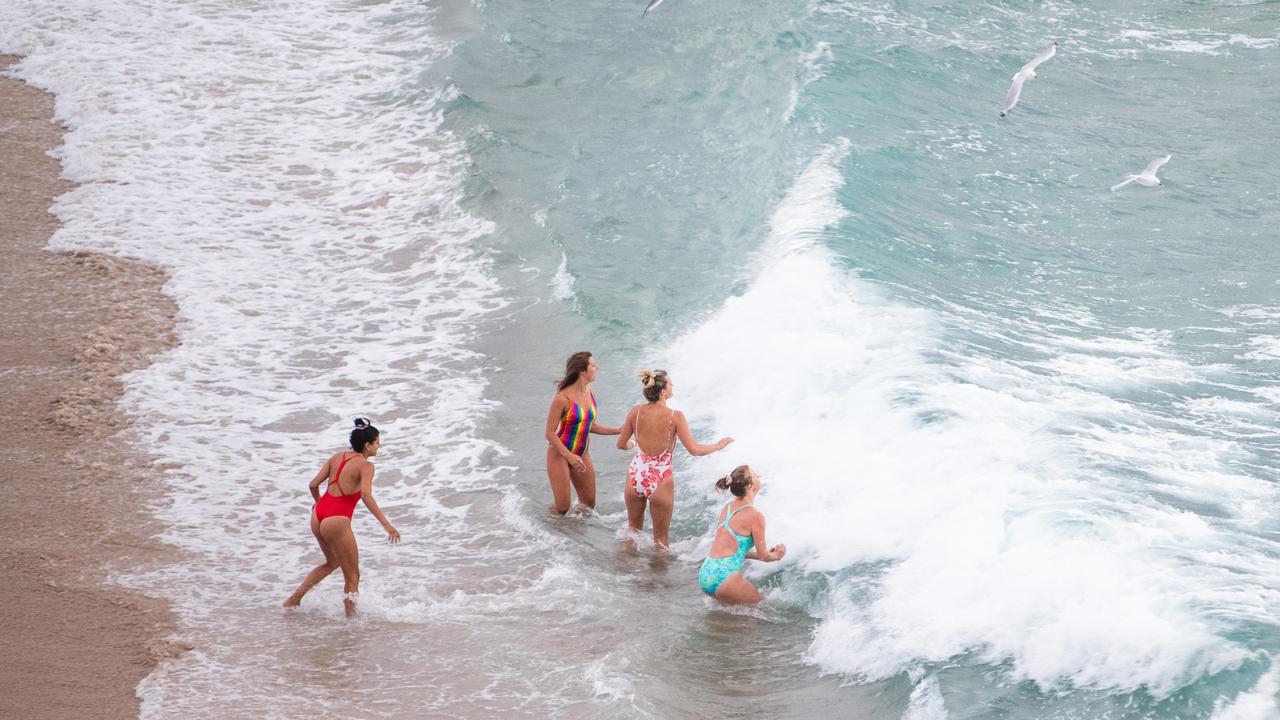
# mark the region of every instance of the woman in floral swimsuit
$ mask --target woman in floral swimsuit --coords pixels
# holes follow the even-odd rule
[[[637,532],[643,531],[645,507],[649,508],[653,524],[653,535],[656,546],[664,550],[669,544],[668,535],[674,502],[673,453],[677,437],[691,455],[700,456],[716,452],[732,442],[732,438],[723,438],[712,445],[702,445],[694,441],[684,415],[668,407],[666,401],[673,395],[673,384],[665,370],[645,370],[636,374],[643,384],[643,394],[647,402],[632,407],[620,431],[617,448],[628,449],[631,445],[631,436],[635,436],[634,451],[624,492],[630,531]]]

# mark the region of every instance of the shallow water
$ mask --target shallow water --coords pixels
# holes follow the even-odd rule
[[[0,7],[0,50],[28,54],[19,76],[58,92],[68,175],[83,185],[60,201],[57,247],[107,249],[164,265],[182,310],[183,346],[128,379],[127,409],[141,416],[172,492],[156,512],[190,561],[118,580],[173,599],[192,652],[161,667],[141,688],[144,718],[197,714],[216,702],[238,717],[674,717],[1083,718],[1277,718],[1277,443],[1280,268],[1269,251],[1280,209],[1271,167],[1280,12],[1274,3],[780,3],[746,6],[668,1],[641,22],[638,5],[465,2],[97,4],[67,0]],[[619,549],[625,454],[596,442],[601,501],[593,518],[550,516],[540,426],[563,358],[586,347],[597,353],[602,420],[616,425],[638,397],[632,371],[666,366],[699,438],[736,437],[725,453],[679,461],[672,555]],[[406,539],[390,548],[362,510],[363,618],[343,624],[337,580],[327,581],[292,614],[275,608],[316,558],[307,532],[305,483],[355,414],[370,414],[385,433],[377,497]],[[712,607],[693,580],[717,503],[711,480],[742,461],[763,474],[770,541],[788,543],[787,561],[752,570],[768,601],[750,612]],[[1005,120],[997,112],[1012,73],[1053,39],[1060,45]],[[1163,188],[1107,188],[1167,151]]]

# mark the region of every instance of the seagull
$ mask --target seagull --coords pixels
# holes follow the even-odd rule
[[[1167,154],[1162,157],[1156,159],[1150,162],[1140,174],[1131,174],[1125,175],[1122,181],[1112,186],[1110,189],[1113,193],[1120,188],[1132,182],[1136,182],[1144,186],[1152,187],[1161,185],[1161,181],[1157,178],[1156,174],[1157,170],[1171,159],[1171,154]]]
[[[647,16],[648,12],[649,12],[655,8],[663,2],[663,0],[649,0],[642,14],[642,18]]]
[[[1054,41],[1047,49],[1035,57],[1014,74],[1011,86],[1004,101],[1000,114],[1003,118],[1017,104],[1025,81],[1036,77],[1035,68],[1055,55],[1058,42]]]

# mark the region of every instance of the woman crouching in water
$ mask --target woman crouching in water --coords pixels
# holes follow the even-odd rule
[[[752,504],[761,487],[760,478],[746,465],[741,465],[715,483],[718,490],[728,489],[735,497],[722,509],[709,554],[700,568],[699,585],[705,593],[726,604],[754,604],[762,599],[761,592],[740,573],[746,559],[776,561],[782,559],[786,552],[785,545],[767,546],[765,538],[765,517]]]
[[[722,438],[712,445],[702,445],[693,440],[685,415],[668,407],[666,401],[673,395],[673,384],[665,370],[645,370],[636,374],[643,384],[643,394],[647,402],[631,408],[621,429],[617,444],[618,449],[628,449],[630,438],[634,432],[636,440],[624,494],[630,531],[638,532],[643,529],[645,507],[649,506],[655,544],[664,550],[669,544],[668,536],[674,503],[673,454],[677,437],[691,455],[698,456],[707,455],[722,449],[732,442],[733,438]]]
[[[565,374],[557,384],[557,392],[551,403],[544,431],[548,444],[546,454],[547,473],[553,495],[553,511],[564,515],[570,508],[570,489],[576,492],[579,509],[594,509],[596,502],[596,473],[589,451],[588,434],[617,435],[620,429],[596,423],[597,411],[596,396],[589,386],[595,380],[598,369],[591,353],[583,351],[572,354],[566,363]]]
[[[356,418],[350,437],[351,452],[339,452],[330,457],[311,481],[308,488],[316,502],[311,518],[311,529],[324,555],[325,562],[313,569],[298,588],[284,603],[284,607],[297,607],[307,592],[336,569],[341,569],[344,579],[344,608],[348,618],[356,614],[359,586],[358,546],[350,523],[357,503],[362,500],[387,533],[392,544],[400,541],[400,536],[395,527],[387,520],[374,499],[372,489],[374,466],[369,460],[380,448],[379,432],[367,418]],[[318,487],[327,477],[328,485],[322,497]]]

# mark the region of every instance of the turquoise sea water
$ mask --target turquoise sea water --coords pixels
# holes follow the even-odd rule
[[[83,186],[60,201],[58,247],[92,247],[146,258],[170,269],[184,345],[130,380],[126,403],[163,466],[168,500],[154,509],[187,559],[167,568],[117,571],[118,582],[172,599],[192,652],[165,664],[141,685],[144,718],[199,716],[215,703],[236,717],[895,718],[1280,718],[1280,568],[1278,508],[1280,324],[1275,118],[1280,109],[1280,4],[1255,3],[822,2],[734,4],[668,0],[642,20],[640,3],[442,2],[110,4],[68,1],[0,7],[0,50],[28,55],[18,75],[58,93],[68,175]],[[565,356],[584,348],[597,354],[602,421],[615,425],[640,397],[633,371],[665,366],[698,438],[736,437],[723,454],[678,460],[672,554],[619,548],[626,454],[595,441],[601,503],[591,518],[550,515],[541,425]],[[304,484],[355,414],[370,414],[386,432],[377,496],[406,539],[388,548],[365,513],[356,518],[364,568],[361,622],[342,624],[336,580],[282,617],[275,608],[313,561]],[[719,503],[713,480],[743,461],[762,473],[770,540],[789,545],[786,561],[750,570],[767,595],[761,608],[730,612],[702,598],[694,577]],[[1055,40],[1059,45],[1006,119],[998,113],[1013,72]],[[1161,187],[1108,187],[1167,152]]]
[[[564,351],[586,346],[598,352],[614,417],[634,399],[627,371],[654,362],[673,366],[686,411],[701,412],[708,429],[740,437],[733,458],[764,466],[773,480],[770,519],[801,557],[769,579],[774,605],[809,617],[793,651],[819,675],[854,684],[901,677],[911,684],[903,715],[918,717],[1274,717],[1275,552],[1277,268],[1269,251],[1279,210],[1269,143],[1279,99],[1266,88],[1280,58],[1276,4],[819,3],[757,6],[673,3],[639,23],[612,4],[587,4],[549,19],[541,6],[472,8],[446,73],[462,94],[445,115],[476,161],[475,207],[498,224],[499,267],[508,258],[531,298],[547,301],[564,346],[550,349],[512,327],[521,349],[504,362],[516,397],[540,364],[549,378]],[[1012,73],[1053,40],[1060,46],[1007,119],[997,112]],[[1168,151],[1161,188],[1108,187]],[[683,482],[704,485],[730,463],[704,461]],[[546,392],[536,386],[517,405],[532,417]],[[677,515],[683,532],[699,534],[702,520]],[[523,474],[536,498],[541,480],[532,467]]]

